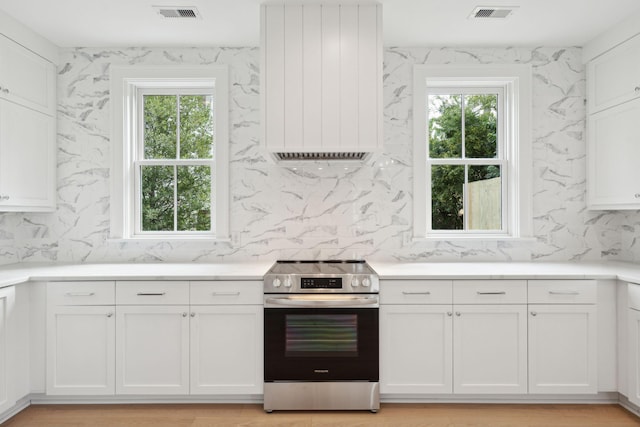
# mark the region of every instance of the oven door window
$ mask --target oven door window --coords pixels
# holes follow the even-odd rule
[[[264,365],[265,381],[337,381],[344,380],[377,381],[379,376],[378,321],[378,309],[365,308],[264,308]]]
[[[286,337],[285,346],[285,357],[358,357],[358,316],[354,314],[287,314],[285,318]]]

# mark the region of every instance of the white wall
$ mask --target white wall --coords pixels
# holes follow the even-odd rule
[[[629,256],[629,250],[621,251],[622,220],[631,221],[617,213],[587,212],[585,202],[585,77],[580,48],[497,48],[493,49],[387,48],[384,56],[384,115],[385,149],[382,156],[353,171],[337,167],[293,171],[271,164],[259,144],[259,52],[258,48],[115,49],[67,49],[61,51],[58,81],[58,210],[52,214],[0,214],[0,264],[21,261],[235,261],[284,258],[362,257],[380,260],[595,260]],[[412,66],[417,63],[530,63],[533,68],[533,178],[535,243],[463,242],[404,244],[403,237],[412,227]],[[222,63],[230,65],[230,134],[231,230],[235,243],[125,243],[108,241],[109,219],[110,120],[109,69],[111,65],[142,64],[205,64]]]

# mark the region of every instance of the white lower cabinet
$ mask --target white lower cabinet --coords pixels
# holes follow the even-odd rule
[[[117,333],[116,356],[116,394],[189,394],[189,306],[116,306],[116,329]]]
[[[640,285],[636,284],[628,284],[628,312],[627,316],[628,320],[627,327],[627,374],[628,378],[627,387],[627,398],[634,404],[640,406]]]
[[[424,393],[439,393],[446,394],[452,392],[452,309],[450,305],[382,305],[380,309],[380,351],[381,368],[380,373],[381,393],[397,393],[401,394]]]
[[[13,388],[13,377],[12,379],[13,370],[11,364],[11,354],[15,349],[13,348],[11,323],[13,310],[15,301],[15,289],[13,286],[0,289],[0,413],[14,405],[16,401],[15,394]]]
[[[115,341],[115,306],[58,306],[50,308],[47,318],[47,394],[54,395],[114,395]]]
[[[529,392],[533,394],[595,394],[598,390],[598,357],[597,338],[598,334],[597,313],[597,282],[592,280],[532,280],[528,282],[529,304]]]
[[[47,395],[183,395],[188,394],[231,395],[262,394],[263,381],[263,338],[262,281],[202,281],[198,282],[176,281],[96,281],[92,282],[50,282],[47,287]],[[0,369],[4,366],[0,353]],[[4,337],[0,327],[0,341]]]
[[[113,395],[115,391],[115,299],[114,281],[95,281],[93,282],[50,282],[47,287],[46,362],[46,392],[50,395]]]
[[[529,307],[529,392],[544,394],[586,394],[597,393],[597,339],[596,307],[592,305],[540,305]]]
[[[263,387],[262,345],[263,337],[263,310],[261,305],[224,305],[220,306],[191,306],[190,341],[190,378],[190,394],[261,394]]]
[[[526,305],[455,305],[454,309],[453,350],[454,357],[453,372],[453,393],[478,394],[527,393],[527,328]]]
[[[628,381],[628,399],[636,405],[640,406],[640,311],[632,309],[629,309],[629,319],[628,334],[629,338],[628,345],[628,370],[629,374]]]

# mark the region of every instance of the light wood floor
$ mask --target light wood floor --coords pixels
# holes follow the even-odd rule
[[[383,404],[381,409],[376,415],[365,411],[343,412],[282,412],[264,413],[260,405],[203,404],[185,405],[33,405],[2,425],[8,427],[28,426],[41,427],[93,426],[100,427],[140,426],[169,427],[201,427],[212,426],[221,427],[244,426],[313,427],[361,426],[426,427],[608,427],[640,426],[640,419],[616,405],[487,405],[465,404]]]

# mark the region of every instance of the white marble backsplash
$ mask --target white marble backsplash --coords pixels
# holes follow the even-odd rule
[[[345,170],[342,166],[310,167],[293,171],[271,163],[260,145],[259,48],[138,48],[90,49],[62,49],[58,77],[58,207],[55,213],[41,214],[0,213],[0,263],[55,261],[61,262],[154,261],[194,261],[201,262],[267,260],[282,258],[363,258],[379,260],[464,261],[640,259],[635,243],[640,227],[639,213],[588,212],[585,205],[585,75],[579,48],[497,48],[475,49],[432,48],[386,48],[384,60],[384,153],[359,168]],[[410,243],[405,238],[412,228],[412,65],[421,64],[527,63],[533,67],[533,219],[535,240],[530,242],[464,241],[443,241],[435,243]],[[138,242],[109,241],[110,169],[111,165],[109,71],[113,65],[203,65],[215,63],[228,64],[230,73],[230,210],[232,242]]]

